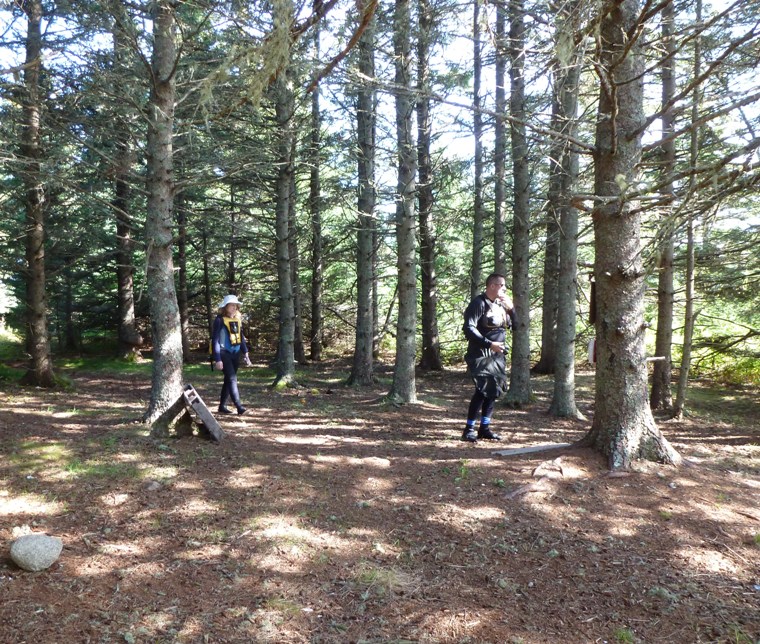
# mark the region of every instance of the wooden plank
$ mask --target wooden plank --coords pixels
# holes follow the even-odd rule
[[[221,441],[225,436],[224,432],[205,404],[200,396],[191,384],[186,384],[183,393],[186,405],[195,412],[213,440],[217,442]]]
[[[520,448],[501,450],[493,452],[495,455],[508,456],[532,453],[540,452],[549,450],[566,448],[571,446],[571,443],[561,443],[559,444],[547,444]]]

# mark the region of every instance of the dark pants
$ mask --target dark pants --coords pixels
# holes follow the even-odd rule
[[[496,399],[485,396],[480,390],[476,390],[472,398],[469,406],[467,419],[472,420],[477,419],[478,412],[480,409],[481,416],[490,418],[493,411]]]
[[[224,381],[221,391],[220,400],[220,407],[226,406],[227,401],[230,397],[237,408],[242,407],[238,388],[237,373],[239,366],[240,352],[234,353],[224,350],[220,352],[223,367]]]

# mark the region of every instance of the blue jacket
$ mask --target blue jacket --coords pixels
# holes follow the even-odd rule
[[[224,321],[223,316],[217,315],[214,321],[212,329],[212,361],[217,362],[221,361],[221,351],[224,350],[234,353],[242,352],[244,354],[248,353],[248,349],[246,341],[242,331],[242,322],[239,320],[233,320],[231,324],[238,323],[239,343],[232,343],[230,331]]]

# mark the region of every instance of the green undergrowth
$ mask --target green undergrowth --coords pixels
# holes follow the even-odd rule
[[[756,424],[758,393],[757,389],[752,387],[728,387],[719,383],[711,382],[692,382],[687,393],[686,411],[689,415],[720,422],[747,426]]]

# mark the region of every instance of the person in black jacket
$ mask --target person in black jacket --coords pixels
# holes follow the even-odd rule
[[[219,306],[218,314],[213,323],[211,347],[213,367],[224,372],[224,380],[220,396],[219,413],[226,414],[234,413],[227,406],[227,399],[231,398],[240,416],[247,411],[241,402],[238,389],[237,374],[241,355],[246,365],[250,365],[247,344],[242,329],[242,318],[240,312],[241,303],[235,295],[226,295]]]
[[[461,440],[475,443],[478,439],[501,440],[501,436],[493,432],[490,425],[495,401],[507,388],[506,356],[508,349],[506,345],[506,331],[514,326],[516,317],[513,304],[506,292],[506,279],[502,274],[493,273],[487,277],[485,292],[473,298],[464,313],[464,333],[468,340],[468,348],[465,358],[470,373],[475,383],[476,389],[469,406],[466,424]],[[476,433],[475,426],[480,412],[480,425]]]

